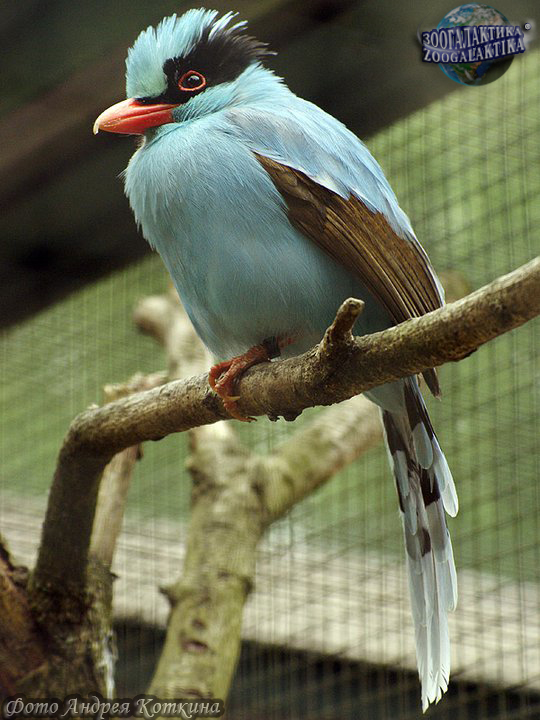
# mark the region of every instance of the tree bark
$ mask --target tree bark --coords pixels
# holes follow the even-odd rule
[[[172,432],[198,427],[193,444],[194,503],[185,575],[168,592],[173,604],[171,631],[175,644],[168,638],[152,687],[161,690],[171,686],[169,665],[182,680],[177,688],[196,697],[210,690],[214,697],[228,688],[239,648],[241,611],[252,580],[256,544],[265,528],[331,475],[340,466],[379,437],[373,412],[357,397],[346,408],[337,407],[263,461],[252,456],[231,437],[232,429],[221,424],[208,427],[227,416],[218,398],[209,390],[205,374],[157,387],[87,410],[74,419],[60,451],[35,570],[31,577],[28,596],[17,592],[7,564],[3,598],[13,598],[11,612],[20,614],[22,630],[36,641],[31,673],[20,672],[16,690],[60,695],[97,689],[105,694],[111,686],[110,669],[111,586],[110,563],[121,512],[111,536],[100,544],[99,560],[89,556],[99,485],[104,468],[117,453],[150,439],[156,440]],[[239,382],[240,410],[243,414],[294,417],[308,406],[333,404],[380,384],[448,362],[461,359],[486,342],[540,314],[540,258],[535,260],[455,303],[381,333],[354,339],[351,330],[363,304],[353,298],[345,302],[319,345],[302,356],[251,368]],[[313,467],[307,450],[315,437],[324,450],[327,460]],[[205,665],[212,654],[223,660],[218,674]],[[207,677],[212,687],[193,687],[193,677]],[[216,608],[221,608],[217,624],[209,622]],[[226,458],[230,467],[222,473],[222,458]],[[340,434],[333,436],[331,428],[340,428]]]
[[[3,542],[1,542],[0,561],[0,698],[15,694],[20,680],[33,672],[45,663],[45,648],[33,617],[26,592],[27,569],[14,566]]]
[[[343,304],[334,323],[318,346],[302,356],[257,366],[248,371],[239,384],[240,410],[244,415],[296,416],[305,408],[339,402],[378,385],[465,357],[484,343],[528,321],[540,313],[540,257],[460,300],[435,311],[382,332],[354,339],[349,330],[361,308],[360,301],[350,300]],[[126,397],[101,407],[91,408],[75,418],[62,446],[52,487],[34,579],[35,583],[71,584],[75,590],[83,582],[100,477],[105,466],[117,452],[146,440],[157,440],[169,434],[216,422],[227,416],[220,400],[209,389],[206,375],[201,375]]]
[[[217,698],[226,699],[240,650],[243,609],[254,580],[257,547],[264,530],[343,466],[380,440],[381,430],[377,409],[364,398],[359,397],[328,409],[271,454],[263,457],[251,452],[239,442],[232,423],[222,422],[190,430],[190,454],[187,462],[193,479],[192,503],[185,560],[178,580],[164,591],[171,605],[165,644],[149,690],[153,696],[198,699]],[[135,314],[137,325],[166,347],[170,376],[196,372],[209,365],[209,361],[174,291],[164,296],[147,298],[141,302]]]

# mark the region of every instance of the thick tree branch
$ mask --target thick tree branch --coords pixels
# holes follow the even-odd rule
[[[254,576],[256,548],[264,527],[259,495],[256,488],[257,464],[249,452],[238,440],[229,423],[219,423],[212,426],[204,426],[192,431],[189,466],[193,479],[192,501],[185,558],[179,579],[165,590],[171,606],[164,647],[148,692],[161,697],[226,698],[239,655],[243,609]]]
[[[21,679],[34,672],[46,662],[46,652],[44,644],[31,612],[25,588],[28,573],[25,568],[14,566],[3,541],[0,537],[0,699],[16,693]]]
[[[329,408],[312,421],[306,428],[295,433],[266,459],[264,482],[259,481],[258,486],[263,499],[266,527],[288,513],[295,505],[329,480],[341,469],[380,442],[383,437],[378,409],[364,397],[359,396]]]
[[[134,445],[115,455],[106,467],[101,480],[92,534],[91,551],[92,557],[105,568],[110,569],[117,540],[122,528],[125,505],[135,465],[141,454],[140,445]],[[104,402],[110,402],[128,395],[162,385],[168,378],[163,372],[145,376],[137,373],[128,383],[104,386]],[[78,528],[68,528],[66,534],[78,535]],[[77,542],[76,536],[72,541]]]
[[[192,429],[188,466],[193,478],[192,502],[185,559],[179,580],[164,590],[171,604],[165,644],[148,693],[163,697],[213,697],[226,698],[240,649],[243,609],[253,582],[258,543],[265,528],[345,465],[381,439],[381,429],[376,408],[361,396],[329,409],[268,456],[263,457],[251,452],[239,442],[232,423],[222,422]],[[135,312],[136,323],[167,348],[170,373],[198,372],[210,363],[174,292],[144,299]],[[344,329],[335,331],[339,336],[346,334]],[[346,322],[347,312],[340,317]]]
[[[193,480],[192,502],[185,560],[178,580],[163,590],[170,602],[171,607],[165,643],[148,692],[160,697],[225,698],[236,666],[240,645],[243,608],[251,585],[255,564],[255,551],[263,526],[263,516],[253,474],[256,464],[251,453],[239,441],[231,423],[222,422],[193,429],[190,434],[190,451],[187,461]],[[154,337],[166,349],[170,378],[199,372],[208,367],[210,360],[180,304],[172,286],[167,294],[143,299],[135,311],[135,321],[141,329]]]
[[[328,340],[335,337],[335,327],[319,346],[299,357],[252,368],[240,382],[240,411],[247,415],[294,415],[311,406],[335,403],[383,383],[464,357],[486,342],[526,322],[540,313],[540,257],[464,298],[418,319],[414,319],[383,332],[359,338],[346,337],[339,343]],[[116,452],[146,440],[158,439],[168,434],[215,422],[226,417],[220,401],[208,388],[206,374],[168,384],[82,413],[73,421],[61,450],[50,499],[34,581],[38,583],[69,583],[79,587],[85,568],[99,479],[104,467]],[[79,538],[75,546],[65,537],[63,528],[72,524],[79,528]],[[338,316],[337,325],[341,322],[345,308]]]

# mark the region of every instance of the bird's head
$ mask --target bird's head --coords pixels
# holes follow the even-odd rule
[[[230,106],[249,101],[250,97],[262,92],[269,81],[274,84],[280,80],[261,65],[261,58],[270,53],[264,44],[246,34],[246,22],[232,22],[236,14],[231,12],[219,17],[218,11],[200,9],[191,9],[179,17],[173,15],[162,20],[156,28],[150,27],[141,33],[128,53],[126,64],[126,89],[128,98],[104,111],[94,123],[94,133],[100,130],[128,134],[143,134],[146,130],[170,123],[180,122],[204,116]]]

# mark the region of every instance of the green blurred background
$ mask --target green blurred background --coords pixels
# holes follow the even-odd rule
[[[397,75],[374,60],[369,23],[386,43],[393,20],[373,3],[326,3],[331,21],[305,20],[296,3],[250,5],[250,13],[280,43],[274,6],[287,7],[280,72],[290,78],[295,90],[320,102],[314,67],[338,75],[348,89],[323,98],[327,109],[345,119],[358,133],[371,133],[366,143],[381,163],[453,300],[537,255],[540,212],[540,52],[528,50],[501,79],[483,88],[455,87],[436,66],[422,67],[413,37],[419,23],[399,14],[410,36],[406,57],[418,54],[395,98],[392,91]],[[153,340],[137,332],[132,321],[133,306],[141,297],[164,291],[168,282],[158,256],[148,254],[131,223],[117,175],[133,148],[109,142],[81,147],[69,140],[66,157],[50,163],[51,146],[40,144],[42,171],[15,173],[12,195],[5,189],[5,232],[12,242],[4,247],[8,281],[4,311],[5,328],[0,339],[0,481],[3,498],[15,503],[43,505],[61,441],[72,417],[91,403],[101,403],[103,385],[166,367],[163,353]],[[459,571],[480,571],[520,587],[540,584],[539,397],[538,320],[495,340],[462,362],[441,368],[442,402],[428,400],[440,441],[453,471],[460,498],[460,514],[449,522]],[[78,73],[123,39],[171,9],[171,2],[104,5],[96,33],[96,5],[56,5],[33,30],[33,40],[12,41],[7,67],[11,80],[0,106],[0,125],[42,93],[55,92],[67,73]],[[381,445],[353,463],[270,532],[294,549],[295,543],[341,551],[401,557],[403,550],[395,493],[384,450]],[[146,445],[129,496],[128,515],[135,524],[185,521],[189,512],[190,480],[184,468],[186,436],[174,436]],[[432,717],[540,717],[540,701],[513,688],[521,699],[511,708],[502,700],[473,712],[462,693],[438,706]],[[319,411],[312,409],[292,424],[265,421],[237,428],[247,445],[264,454]],[[121,96],[121,77],[109,88],[89,88],[94,103],[83,102],[86,113]],[[302,717],[300,710],[263,710],[256,703],[247,711],[245,697],[234,717]],[[363,72],[370,61],[389,82],[363,91]],[[524,670],[524,690],[540,689],[539,665]],[[354,46],[365,39],[364,65],[338,48]],[[312,717],[356,717],[354,709],[336,711],[336,690],[332,689],[333,711]],[[434,7],[416,2],[415,15],[433,17]],[[30,270],[17,280],[15,271],[22,256]],[[86,121],[84,113],[74,120],[74,136]],[[398,717],[417,717],[417,711],[401,708]],[[293,685],[285,692],[290,699],[300,693]],[[385,717],[389,707],[364,717]],[[504,678],[500,689],[488,691],[505,698]],[[28,71],[36,82],[30,90],[25,80]],[[118,13],[125,13],[125,24],[118,26]],[[52,280],[67,274],[57,286]]]

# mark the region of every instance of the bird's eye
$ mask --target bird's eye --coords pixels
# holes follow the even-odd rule
[[[202,90],[206,85],[206,79],[200,72],[189,70],[182,75],[178,81],[178,86],[180,90],[190,92]]]

